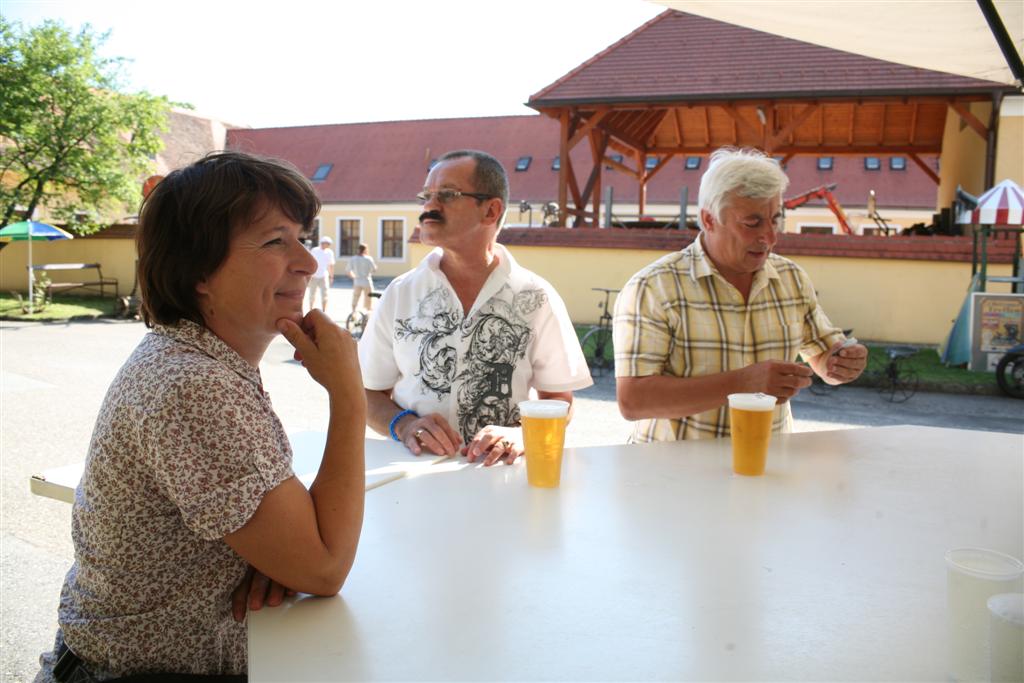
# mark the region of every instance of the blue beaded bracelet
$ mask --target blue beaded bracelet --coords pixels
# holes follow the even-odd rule
[[[414,410],[405,409],[396,414],[391,420],[389,426],[389,431],[393,440],[400,441],[400,440],[395,431],[395,428],[398,422],[406,415],[412,415],[418,418],[420,416]]]

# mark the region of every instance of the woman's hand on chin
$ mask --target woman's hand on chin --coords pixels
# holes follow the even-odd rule
[[[365,411],[365,399],[359,366],[356,342],[349,333],[334,323],[321,310],[313,309],[298,324],[286,318],[278,319],[277,328],[296,350],[294,356],[317,382],[326,388],[332,397],[343,395],[358,395],[363,401]]]

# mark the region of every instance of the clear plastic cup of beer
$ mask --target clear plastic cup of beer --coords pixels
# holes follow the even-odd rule
[[[524,442],[528,484],[536,487],[553,488],[559,486],[564,443],[564,439],[569,407],[569,403],[559,400],[546,399],[522,401],[519,406]]]
[[[754,476],[764,475],[765,470],[768,446],[770,440],[776,397],[760,393],[738,393],[728,395],[733,463],[733,471],[739,475]]]

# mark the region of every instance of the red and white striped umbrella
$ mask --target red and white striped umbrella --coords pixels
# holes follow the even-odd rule
[[[1024,225],[1024,190],[1012,180],[1007,179],[1002,181],[979,197],[977,207],[971,211],[964,211],[960,216],[957,222],[961,224],[988,225]]]

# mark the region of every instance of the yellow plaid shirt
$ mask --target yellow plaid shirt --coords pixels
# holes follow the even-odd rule
[[[613,319],[616,377],[638,377],[658,375],[697,377],[738,369],[765,360],[795,361],[800,354],[806,359],[822,353],[843,337],[818,304],[814,287],[804,270],[790,260],[772,253],[762,269],[755,273],[748,301],[719,273],[704,250],[700,236],[688,247],[659,259],[631,277],[617,298]],[[643,419],[635,422],[631,442],[643,442],[724,437],[730,435],[727,405],[695,415],[670,419]],[[775,408],[773,431],[789,431],[792,419],[789,402]]]

